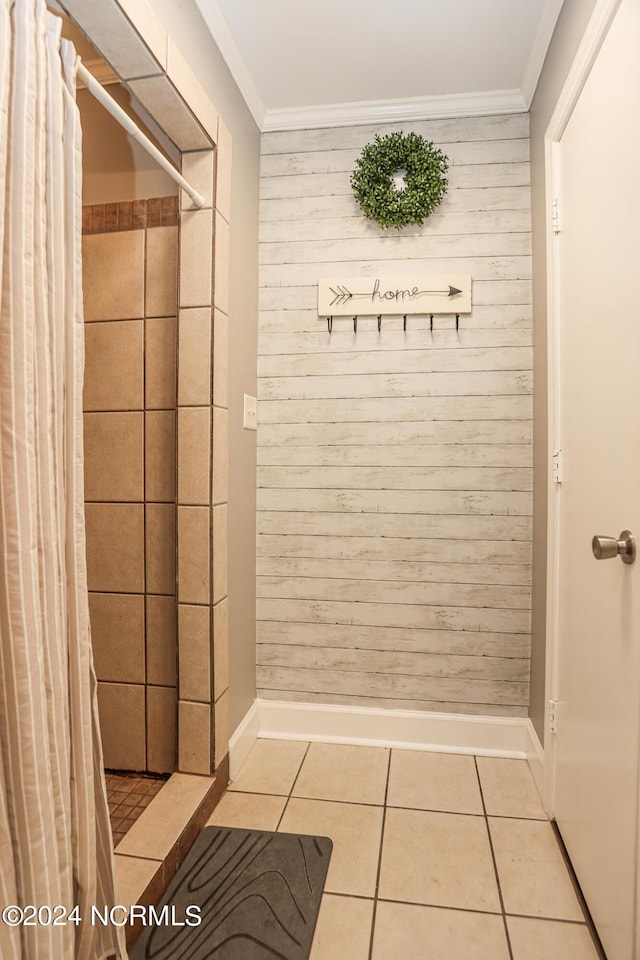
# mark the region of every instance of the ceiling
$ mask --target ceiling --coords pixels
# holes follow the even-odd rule
[[[195,0],[259,126],[265,130],[438,116],[475,115],[490,112],[519,112],[528,109],[563,0],[392,0],[259,0]]]

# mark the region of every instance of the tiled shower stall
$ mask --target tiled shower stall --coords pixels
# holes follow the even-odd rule
[[[85,412],[85,488],[91,621],[106,765],[110,768],[170,772],[177,768],[176,570],[176,368],[178,225],[177,196],[145,201],[93,205],[84,208],[84,281],[86,329]]]
[[[168,774],[176,770],[207,775],[213,774],[228,753],[227,704],[228,695],[227,508],[228,489],[227,360],[228,179],[219,149],[184,152],[183,169],[205,197],[205,206],[197,211],[177,196],[89,205],[83,209],[83,252],[86,341],[85,388],[85,483],[88,583],[105,764],[106,768]]]

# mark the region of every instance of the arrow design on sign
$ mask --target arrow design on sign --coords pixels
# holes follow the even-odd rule
[[[342,285],[337,284],[337,289],[332,287],[329,288],[334,297],[331,301],[330,306],[347,304],[351,299],[366,298],[373,300],[377,294],[382,300],[385,296],[379,293],[379,280],[375,281],[374,288],[371,293],[351,293],[347,288]],[[438,295],[450,297],[460,294],[463,291],[453,286],[449,285],[447,289],[433,290],[419,290],[415,288],[411,290],[396,291],[392,299],[404,299],[405,296],[412,300],[423,295]]]

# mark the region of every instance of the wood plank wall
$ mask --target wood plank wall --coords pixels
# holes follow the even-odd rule
[[[399,129],[398,124],[264,134],[261,171],[261,307],[259,348],[257,670],[259,696],[278,699],[508,716],[527,715],[529,673],[531,549],[531,287],[528,117],[519,115],[402,124],[434,141],[449,156],[449,192],[442,206],[421,226],[385,232],[359,214],[348,181],[359,151],[375,136]],[[335,318],[331,335],[316,311],[318,278],[411,274],[471,273],[473,280],[473,315],[461,317],[459,333],[451,316],[435,316],[433,334],[426,318],[409,318],[404,333],[401,318],[384,318],[379,334],[375,318],[361,318],[355,335],[351,318]]]

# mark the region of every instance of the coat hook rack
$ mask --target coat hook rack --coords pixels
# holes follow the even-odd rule
[[[330,335],[332,333],[334,316],[332,315],[327,315],[327,328]],[[352,315],[354,333],[357,333],[358,325],[359,315]],[[376,315],[378,332],[381,332],[382,324],[382,314]],[[434,314],[429,314],[429,328],[431,333],[433,333]],[[455,313],[455,328],[457,332],[459,330],[460,313]],[[406,332],[407,328],[407,314],[402,315],[403,325],[403,331]]]
[[[460,314],[472,313],[472,279],[470,275],[453,275],[437,276],[421,275],[342,278],[323,278],[318,280],[318,316],[327,318],[328,329],[331,334],[333,317],[353,317],[354,334],[357,330],[359,316],[376,318],[381,332],[382,316],[402,316],[404,332],[407,328],[407,315],[429,317],[430,329],[433,333],[433,319],[435,315],[451,315],[456,317],[456,330],[459,329]],[[353,311],[356,304],[359,312],[354,315]]]

